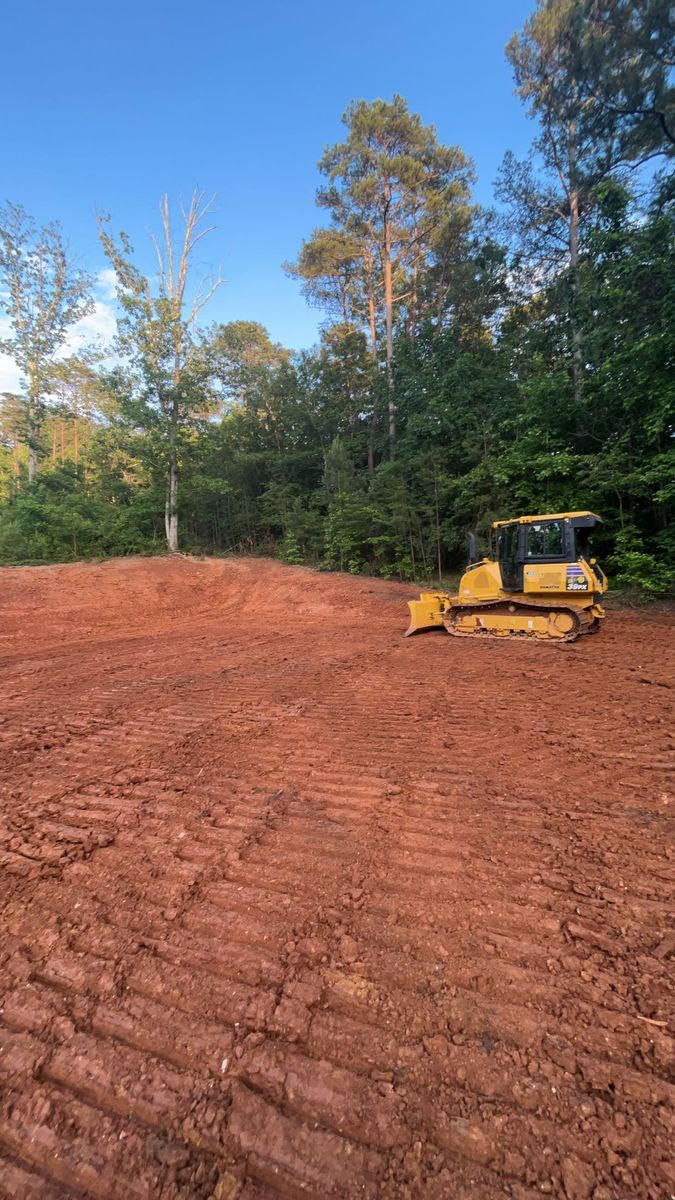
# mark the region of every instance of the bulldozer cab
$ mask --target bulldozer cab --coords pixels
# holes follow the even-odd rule
[[[497,555],[500,568],[503,589],[512,592],[523,592],[523,568],[526,563],[538,564],[573,563],[581,557],[589,561],[589,535],[593,529],[601,525],[600,518],[588,512],[565,514],[554,514],[516,519],[512,521],[496,522],[493,527],[497,530]]]

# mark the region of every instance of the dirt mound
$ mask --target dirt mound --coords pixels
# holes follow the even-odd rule
[[[565,647],[469,642],[434,633],[405,641],[407,586],[291,568],[269,561],[166,558],[0,571],[0,623],[3,701],[0,716],[0,883],[5,904],[0,923],[0,1198],[53,1200],[266,1200],[341,1197],[510,1200],[661,1200],[675,1192],[672,1152],[673,1063],[673,620],[610,612],[601,635]]]
[[[302,567],[287,567],[272,559],[201,559],[178,556],[174,557],[120,559],[97,564],[88,563],[0,570],[0,638],[28,635],[31,639],[59,631],[69,635],[157,629],[167,624],[182,625],[200,617],[216,620],[253,617],[279,621],[298,615],[305,618],[340,617],[355,621],[366,620],[377,607],[377,598],[409,598],[415,591],[405,586],[335,574],[321,574]]]

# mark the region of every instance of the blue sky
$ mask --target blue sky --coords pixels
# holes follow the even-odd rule
[[[313,344],[320,315],[307,307],[295,282],[284,277],[280,263],[294,257],[302,239],[322,219],[313,202],[318,179],[316,163],[326,145],[342,137],[341,114],[351,99],[385,97],[399,91],[445,143],[458,144],[476,161],[476,199],[489,204],[496,170],[507,147],[524,154],[534,133],[514,92],[503,45],[533,9],[533,0],[433,0],[417,5],[396,0],[344,0],[339,6],[305,0],[253,0],[247,5],[214,0],[193,4],[171,0],[118,0],[109,6],[85,0],[22,0],[4,12],[3,90],[5,115],[0,132],[0,199],[19,201],[42,222],[58,217],[84,265],[96,273],[106,266],[96,237],[95,210],[108,209],[116,227],[126,229],[149,269],[147,229],[156,227],[159,196],[188,196],[195,185],[217,196],[216,231],[204,244],[204,265],[220,265],[227,281],[207,312],[210,319],[259,319],[274,338],[295,349]],[[109,296],[102,287],[93,327],[110,328]]]

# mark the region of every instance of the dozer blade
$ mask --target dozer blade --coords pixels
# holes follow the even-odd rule
[[[407,602],[410,612],[410,624],[404,636],[409,636],[415,633],[435,628],[443,628],[444,624],[445,603],[448,599],[445,594],[435,593],[422,593],[419,599]]]

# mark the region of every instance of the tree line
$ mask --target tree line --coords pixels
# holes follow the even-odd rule
[[[524,162],[507,151],[495,184],[494,209],[481,209],[472,198],[473,163],[461,147],[444,145],[401,96],[352,103],[343,115],[343,140],[327,148],[319,163],[318,224],[284,267],[323,316],[319,345],[299,353],[277,345],[253,319],[208,325],[207,304],[222,282],[218,274],[194,281],[195,250],[211,232],[212,203],[200,192],[175,210],[162,200],[154,274],[143,273],[128,238],[102,213],[98,219],[101,244],[116,281],[118,318],[114,366],[95,351],[66,355],[70,330],[92,307],[92,280],[74,262],[57,223],[40,230],[20,206],[7,204],[0,213],[0,300],[9,330],[0,345],[22,371],[22,391],[3,395],[0,416],[0,561],[38,561],[161,549],[278,554],[287,561],[406,578],[438,577],[462,560],[467,527],[486,538],[492,520],[520,513],[592,508],[607,521],[599,548],[619,583],[664,593],[674,580],[675,216],[672,162],[675,151],[674,29],[668,0],[542,0],[507,48],[517,89],[537,132]]]

